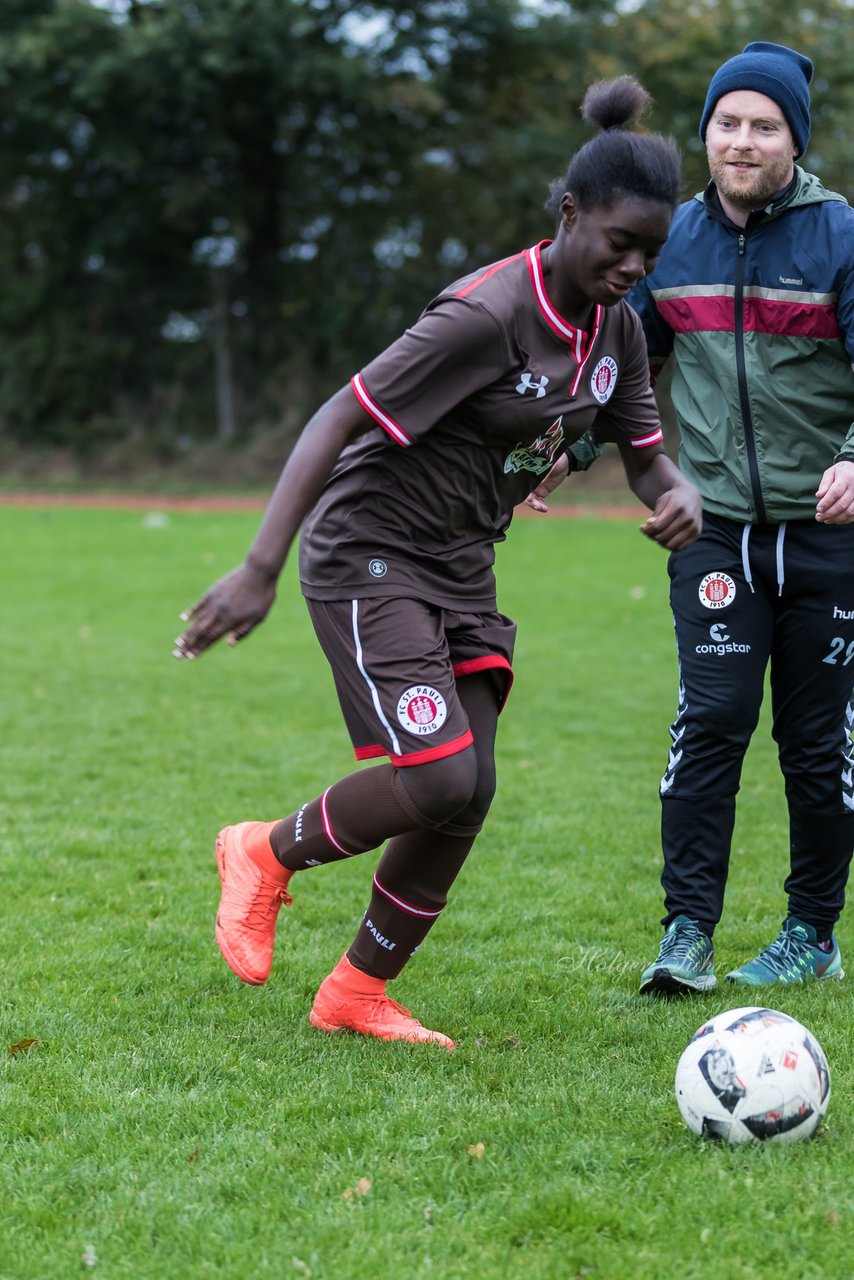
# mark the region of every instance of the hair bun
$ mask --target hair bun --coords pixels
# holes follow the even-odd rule
[[[581,106],[581,114],[586,123],[598,125],[603,130],[623,127],[627,124],[640,118],[651,104],[651,96],[638,80],[630,75],[623,75],[614,79],[596,82],[588,88]]]

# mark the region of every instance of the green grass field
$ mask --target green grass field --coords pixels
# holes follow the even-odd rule
[[[817,1138],[798,1147],[731,1149],[698,1142],[682,1124],[671,1092],[675,1065],[687,1039],[707,1015],[745,1002],[724,990],[681,1004],[640,999],[636,983],[659,938],[658,788],[676,704],[676,674],[664,555],[625,521],[518,520],[500,554],[500,605],[520,621],[516,684],[499,733],[499,792],[487,826],[443,917],[392,993],[458,1042],[456,1054],[315,1033],[306,1018],[316,987],[349,943],[366,901],[375,855],[299,876],[293,909],[282,917],[272,978],[266,988],[244,988],[223,964],[212,938],[218,887],[212,841],[221,824],[285,814],[353,766],[326,665],[315,644],[291,569],[267,624],[235,651],[223,648],[190,665],[169,658],[180,611],[242,556],[258,516],[0,508],[2,691],[0,703],[2,910],[2,1084],[0,1184],[0,1277],[9,1280],[225,1278],[603,1280],[843,1280],[854,1275],[854,1123],[850,993],[845,985],[774,993],[773,1003],[810,1025],[830,1057],[834,1098]],[[719,973],[753,954],[775,934],[784,911],[786,823],[776,759],[764,717],[745,770],[726,915],[716,937]],[[854,933],[843,919],[839,940],[854,964]]]

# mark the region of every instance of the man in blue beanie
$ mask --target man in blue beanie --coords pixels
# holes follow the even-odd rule
[[[810,135],[810,101],[809,88],[813,75],[813,64],[808,57],[787,47],[763,42],[754,42],[747,45],[742,53],[725,62],[714,75],[710,83],[700,122],[700,138],[705,142],[709,123],[716,106],[725,95],[738,90],[750,90],[770,98],[782,111],[795,143],[794,157],[802,156],[807,148]]]
[[[671,730],[672,746],[661,786],[665,932],[657,955],[641,976],[641,992],[681,993],[707,990],[715,985],[712,936],[722,914],[743,758],[758,720],[769,663],[773,724],[788,806],[790,868],[784,887],[788,902],[780,933],[756,957],[725,975],[728,983],[758,987],[843,977],[835,926],[842,911],[854,837],[854,702],[854,209],[798,165],[810,140],[810,58],[785,46],[756,41],[721,66],[711,80],[700,123],[712,179],[704,191],[679,208],[657,265],[629,297],[644,325],[653,376],[672,357],[672,396],[681,436],[680,467],[703,493],[704,533],[692,546],[670,555],[669,570],[680,670],[679,709]]]

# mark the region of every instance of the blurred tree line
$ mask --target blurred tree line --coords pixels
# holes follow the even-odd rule
[[[587,136],[578,108],[590,81],[630,71],[656,99],[648,126],[674,134],[683,149],[686,196],[704,186],[707,167],[696,129],[708,79],[717,66],[753,38],[793,44],[814,58],[813,139],[805,163],[829,186],[850,196],[854,177],[848,134],[854,90],[850,0],[784,5],[771,0],[430,0],[373,5],[314,0],[0,0],[0,437],[36,445],[69,445],[86,452],[129,437],[165,451],[212,438],[240,441],[275,423],[296,431],[312,408],[405,327],[443,284],[476,266],[550,235],[546,190]]]

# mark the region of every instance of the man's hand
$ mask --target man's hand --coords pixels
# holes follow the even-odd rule
[[[695,541],[702,531],[702,501],[698,490],[691,483],[682,483],[660,495],[655,504],[653,513],[640,527],[640,531],[670,551],[682,549]]]
[[[182,621],[190,623],[184,633],[176,639],[172,655],[175,659],[194,659],[226,634],[232,647],[251,632],[266,616],[275,599],[276,587],[275,579],[247,562],[214,584],[200,600],[181,615]]]
[[[840,525],[854,522],[854,462],[842,461],[835,464],[824,472],[815,496],[819,499],[816,509],[816,520],[822,523]]]
[[[549,510],[545,500],[549,494],[561,484],[569,473],[569,463],[568,456],[564,452],[537,486],[527,497],[524,502],[535,511],[545,513]]]

